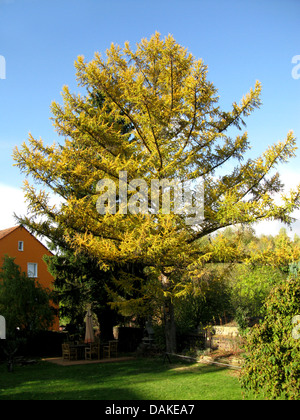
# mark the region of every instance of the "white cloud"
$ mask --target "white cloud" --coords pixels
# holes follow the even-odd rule
[[[288,191],[293,188],[296,188],[300,183],[300,171],[296,171],[289,169],[285,169],[283,170],[279,170],[280,176],[282,181],[285,186],[285,190]]]
[[[287,233],[292,239],[296,233],[300,237],[300,209],[298,209],[291,215],[297,220],[290,227],[277,221],[263,221],[258,223],[253,226],[255,230],[258,235],[264,234],[273,236],[277,234],[282,227],[286,228]],[[295,189],[300,183],[300,171],[296,172],[289,169],[280,170],[281,179],[284,185],[285,185],[284,190],[287,194],[291,189]],[[278,205],[280,200],[278,196]]]
[[[18,215],[23,215],[27,213],[27,207],[25,203],[24,194],[22,190],[17,188],[2,184],[0,184],[0,194],[1,198],[0,215],[0,230],[15,226],[17,225],[17,221],[14,217],[14,212]]]
[[[14,214],[19,216],[23,216],[27,214],[27,204],[26,204],[23,190],[20,188],[13,187],[0,183],[0,194],[1,198],[0,215],[0,231],[18,225],[18,223],[14,216]],[[50,202],[52,205],[61,203],[62,201],[52,195]],[[38,238],[47,248],[48,242],[47,238],[40,237]]]
[[[259,236],[262,235],[270,235],[274,236],[278,233],[281,228],[285,228],[288,235],[289,236],[293,239],[294,235],[297,234],[300,238],[300,216],[298,212],[298,220],[294,223],[290,227],[286,225],[276,221],[269,221],[261,222],[253,226],[257,235]]]
[[[18,188],[7,185],[0,183],[0,195],[1,199],[0,214],[0,230],[15,226],[19,223],[17,221],[13,215],[23,216],[27,214],[27,206],[22,188]],[[62,203],[62,199],[50,193],[50,205],[58,205]]]

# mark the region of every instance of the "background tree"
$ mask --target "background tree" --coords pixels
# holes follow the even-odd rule
[[[32,217],[21,218],[22,223],[41,233],[49,234],[59,226],[61,235],[74,250],[82,250],[98,261],[100,268],[106,269],[117,264],[140,264],[152,273],[143,287],[147,290],[145,302],[152,296],[163,302],[167,350],[174,351],[176,346],[173,299],[190,290],[192,277],[187,273],[203,266],[210,256],[199,247],[198,240],[221,228],[239,223],[247,224],[264,219],[277,219],[288,223],[292,220],[290,214],[299,203],[299,188],[283,198],[283,204],[276,204],[272,195],[282,190],[279,174],[273,170],[279,163],[284,162],[295,155],[296,145],[293,133],[289,132],[285,140],[269,147],[259,158],[242,161],[249,147],[247,131],[232,138],[232,128],[240,130],[244,121],[260,103],[261,86],[259,81],[239,103],[233,102],[231,111],[223,111],[218,104],[217,89],[207,79],[207,69],[202,60],[197,60],[170,35],[163,40],[157,32],[149,40],[143,39],[133,51],[128,42],[123,48],[112,44],[105,61],[98,52],[89,64],[80,56],[75,63],[79,85],[86,88],[86,96],[71,94],[66,86],[63,90],[63,105],[52,103],[53,122],[58,132],[65,140],[62,144],[46,145],[30,135],[28,143],[13,152],[16,164],[25,174],[62,197],[63,203],[58,206],[50,205],[48,194],[25,181],[25,191]],[[119,171],[127,171],[128,200],[138,192],[131,182],[141,178],[147,182],[149,195],[151,195],[151,180],[194,180],[202,177],[205,182],[205,220],[192,227],[184,215],[150,211],[146,215],[141,210],[146,201],[136,199],[136,214],[124,214],[117,194],[116,214],[98,215],[95,205],[100,195],[96,187],[99,180],[107,178],[115,182],[120,194]],[[101,106],[95,106],[93,100],[99,91],[105,99]],[[219,169],[230,161],[234,168],[225,175]],[[48,221],[40,222],[38,216],[46,217]],[[127,284],[133,277],[122,278]],[[124,133],[124,124],[131,129]],[[138,299],[142,308],[143,298]]]
[[[276,236],[262,236],[259,241],[251,244],[249,251],[249,262],[253,265],[268,265],[268,266],[280,269],[287,277],[290,264],[297,263],[300,259],[300,244],[296,235],[294,239],[292,239],[288,236],[286,231],[283,227]]]
[[[199,283],[195,289],[178,300],[175,306],[175,312],[176,322],[178,329],[184,332],[189,331],[195,331],[198,326],[205,326],[211,323],[216,324],[223,320],[232,320],[231,297],[231,293],[230,284],[228,280],[229,272],[232,266],[220,264],[208,264],[205,268],[205,275],[203,268],[200,273]]]
[[[78,327],[83,326],[87,309],[90,305],[100,324],[102,339],[108,340],[112,339],[113,330],[113,326],[117,324],[119,319],[116,312],[109,307],[108,302],[108,298],[105,285],[111,282],[112,273],[100,270],[98,264],[87,256],[80,254],[75,254],[69,250],[61,251],[55,255],[43,257],[48,266],[48,269],[55,279],[55,295],[60,304],[59,306],[60,320],[68,325],[68,330],[76,330],[78,333]]]
[[[268,235],[256,236],[253,231],[242,227],[236,227],[234,228],[227,228],[213,237],[209,245],[212,255],[211,259],[216,263],[231,266],[224,273],[224,280],[229,288],[231,297],[230,302],[230,310],[238,324],[243,329],[249,327],[249,322],[264,316],[264,309],[263,305],[272,288],[288,278],[289,268],[300,257],[297,239],[291,240],[283,227],[276,236]]]
[[[32,337],[40,331],[48,330],[51,326],[54,319],[55,311],[51,303],[52,293],[48,290],[40,286],[39,283],[22,272],[20,267],[14,263],[14,259],[5,255],[0,272],[0,313],[6,318],[6,338],[5,343],[2,343],[5,352],[12,363],[12,358],[18,349],[21,343]]]
[[[240,264],[235,266],[228,277],[228,286],[231,291],[231,305],[234,316],[240,327],[240,328],[245,329],[249,326],[250,321],[256,321],[264,316],[264,302],[273,288],[286,278],[280,269],[268,266],[254,266],[247,264]]]
[[[54,309],[50,304],[51,292],[41,286],[35,279],[29,278],[26,274],[22,272],[20,267],[14,263],[14,258],[5,256],[0,272],[0,313],[5,317],[8,335],[13,337],[17,330],[17,328],[27,336],[41,330],[46,330],[52,325],[54,314]]]
[[[60,303],[60,320],[68,325],[67,329],[78,332],[78,328],[83,325],[86,312],[88,307],[91,307],[100,325],[101,335],[101,339],[107,341],[113,339],[113,327],[118,324],[122,324],[134,316],[137,325],[140,325],[137,318],[135,308],[130,309],[128,304],[123,312],[119,313],[113,308],[117,306],[120,308],[122,301],[132,293],[134,284],[130,284],[130,290],[124,290],[120,291],[118,287],[119,283],[117,279],[130,274],[136,279],[138,278],[138,266],[117,268],[106,271],[100,269],[96,261],[81,253],[75,253],[70,250],[61,250],[53,256],[45,256],[44,258],[50,272],[55,277],[55,292],[56,298]],[[137,284],[136,286],[135,299],[140,291]],[[109,301],[114,299],[115,305],[109,305]],[[146,316],[147,314],[146,308],[144,308]],[[120,300],[119,306],[116,304]]]

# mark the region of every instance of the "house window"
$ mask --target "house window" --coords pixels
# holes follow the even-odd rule
[[[23,241],[18,241],[18,249],[19,251],[23,251],[24,249],[24,245]]]
[[[27,273],[28,277],[33,278],[37,278],[37,263],[28,263],[27,266]]]

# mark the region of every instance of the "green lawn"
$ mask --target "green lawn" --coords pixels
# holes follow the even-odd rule
[[[163,363],[162,359],[138,359],[124,362],[63,367],[46,362],[40,362],[36,365],[24,366],[16,366],[14,373],[9,373],[5,364],[0,364],[0,400],[85,400],[89,399],[93,400],[237,400],[242,399],[241,389],[236,375],[233,371],[219,367],[185,363],[175,364]]]

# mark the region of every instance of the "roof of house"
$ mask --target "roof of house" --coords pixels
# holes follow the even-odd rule
[[[15,230],[19,228],[19,226],[15,226],[15,227],[8,228],[3,230],[0,230],[0,240]]]
[[[25,228],[21,225],[17,225],[17,226],[9,228],[2,230],[0,230],[0,240],[7,236],[15,230],[20,228],[20,227],[25,229],[36,241],[40,243],[40,245],[44,247],[46,250],[52,254],[53,254],[46,246],[33,235]]]

